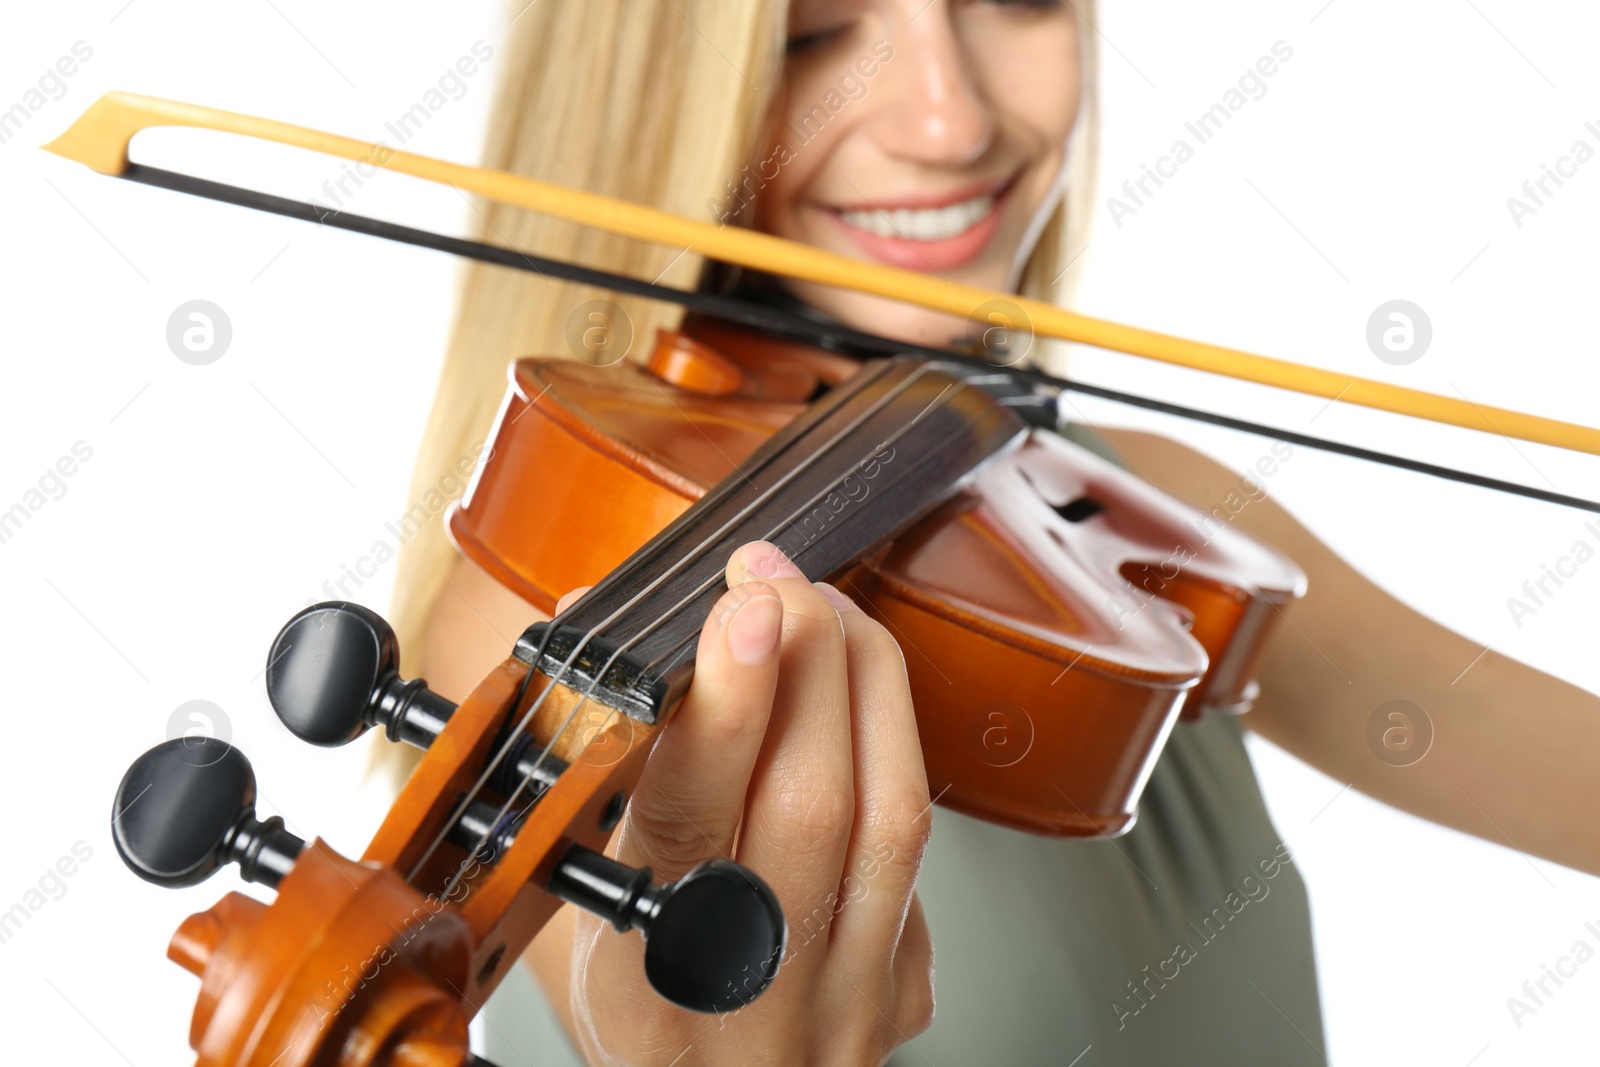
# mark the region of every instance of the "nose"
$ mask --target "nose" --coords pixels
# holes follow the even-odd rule
[[[885,106],[878,117],[873,134],[888,155],[930,166],[961,167],[981,158],[991,145],[995,131],[995,114],[977,79],[972,58],[964,48],[952,20],[951,4],[944,0],[919,0],[897,20],[890,42],[896,53],[885,69],[891,78]]]

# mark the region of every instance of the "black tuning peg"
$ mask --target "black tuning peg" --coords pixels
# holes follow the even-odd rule
[[[572,845],[563,856],[547,888],[554,895],[611,921],[617,930],[639,929],[646,941],[645,972],[653,988],[666,1000],[693,1011],[722,1013],[738,1009],[756,998],[776,977],[786,943],[786,925],[778,899],[765,882],[747,868],[721,859],[697,865],[674,884],[655,885],[650,868],[632,869],[583,846]]]
[[[360,605],[332,600],[314,605],[296,614],[280,631],[270,650],[265,676],[268,698],[279,718],[300,740],[330,748],[353,741],[370,727],[382,724],[389,739],[428,748],[457,706],[427,688],[423,679],[403,681],[398,674],[399,650],[394,631],[382,617]]]
[[[355,603],[332,601],[314,605],[296,614],[280,631],[270,651],[265,675],[268,698],[279,718],[299,739],[328,748],[349,743],[373,726],[383,724],[387,738],[428,749],[458,706],[426,687],[424,679],[402,680],[398,674],[399,648],[393,629],[381,616]],[[531,736],[524,735],[508,742],[508,752],[492,784],[508,793],[526,778],[536,793],[549,787],[567,764],[554,755],[530,751]]]
[[[142,879],[171,889],[196,885],[230,862],[240,864],[242,879],[275,887],[291,868],[306,842],[284,829],[281,817],[255,818],[256,782],[249,759],[224,741],[200,737],[183,737],[164,742],[140,756],[128,770],[117,789],[112,816],[112,841],[125,864]]]

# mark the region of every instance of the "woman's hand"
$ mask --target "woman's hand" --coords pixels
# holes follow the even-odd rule
[[[732,859],[756,871],[776,891],[788,923],[788,943],[777,979],[759,999],[724,1015],[704,1015],[677,1008],[655,994],[644,977],[642,941],[586,914],[575,915],[570,957],[570,1020],[575,1039],[588,1061],[598,1064],[877,1064],[931,1022],[933,945],[913,888],[931,821],[928,790],[902,656],[890,633],[830,586],[810,583],[773,545],[757,542],[736,552],[727,569],[728,592],[712,610],[700,639],[694,681],[647,763],[614,845],[621,862],[652,867],[657,881],[673,881],[702,860]]]

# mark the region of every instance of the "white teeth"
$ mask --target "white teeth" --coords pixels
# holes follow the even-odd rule
[[[925,241],[947,240],[966,232],[994,210],[995,202],[993,195],[985,194],[966,201],[934,209],[897,209],[890,211],[840,211],[840,217],[848,224],[883,237]]]

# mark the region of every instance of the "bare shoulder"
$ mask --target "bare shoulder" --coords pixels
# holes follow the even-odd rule
[[[1128,467],[1153,484],[1192,503],[1198,503],[1223,487],[1224,483],[1237,478],[1228,468],[1210,457],[1168,437],[1143,431],[1118,428],[1102,428],[1098,431],[1113,447]]]
[[[461,700],[487,673],[508,656],[517,637],[529,625],[547,617],[465,558],[457,559],[430,614],[425,632],[423,663],[432,688],[454,700]]]

